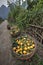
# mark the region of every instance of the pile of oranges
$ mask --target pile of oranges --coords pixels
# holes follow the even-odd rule
[[[16,42],[18,45],[15,47],[13,47],[13,52],[15,52],[21,55],[22,53],[24,55],[29,54],[34,50],[35,46],[35,45],[34,41],[29,39],[25,37],[24,37],[20,39],[15,40],[17,41]]]
[[[16,26],[12,26],[14,27],[11,27],[11,31],[10,34],[12,35],[17,33],[21,30]]]

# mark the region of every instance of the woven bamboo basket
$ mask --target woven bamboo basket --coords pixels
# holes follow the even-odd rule
[[[35,47],[33,51],[29,54],[23,55],[24,54],[20,55],[18,53],[14,52],[13,53],[13,49],[12,52],[13,56],[17,58],[18,59],[22,60],[26,60],[32,58],[32,57],[35,53],[37,49],[37,45],[35,41],[34,44],[35,42]],[[12,45],[12,49],[13,47],[14,42]]]

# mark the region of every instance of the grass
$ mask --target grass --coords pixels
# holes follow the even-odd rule
[[[0,25],[4,20],[0,18]]]
[[[0,25],[2,22],[3,21],[0,21]]]
[[[12,21],[8,21],[8,22],[10,26],[14,26],[15,24],[16,23]]]

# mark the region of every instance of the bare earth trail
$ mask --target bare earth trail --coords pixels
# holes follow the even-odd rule
[[[7,29],[7,24],[9,23],[5,20],[0,26],[0,65],[13,65],[14,64],[15,65],[15,60],[14,62],[11,54],[11,44],[9,32]]]

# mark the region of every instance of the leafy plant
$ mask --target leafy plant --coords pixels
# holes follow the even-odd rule
[[[32,2],[29,0],[27,0],[28,8],[27,9],[23,9],[20,5],[18,6],[13,7],[13,8],[10,12],[8,18],[9,21],[11,25],[15,25],[14,24],[18,25],[21,30],[25,30],[28,26],[29,28],[29,24],[31,24],[43,26],[43,20],[42,22],[43,18],[43,0],[38,0],[34,1],[34,0]],[[41,22],[41,23],[40,24],[40,22]]]
[[[43,0],[38,0],[38,1],[36,5],[32,5],[34,6],[30,9],[28,9],[29,11],[29,22],[30,24],[41,25],[40,21],[41,22],[42,22],[43,14],[43,3],[42,5],[43,1]]]

